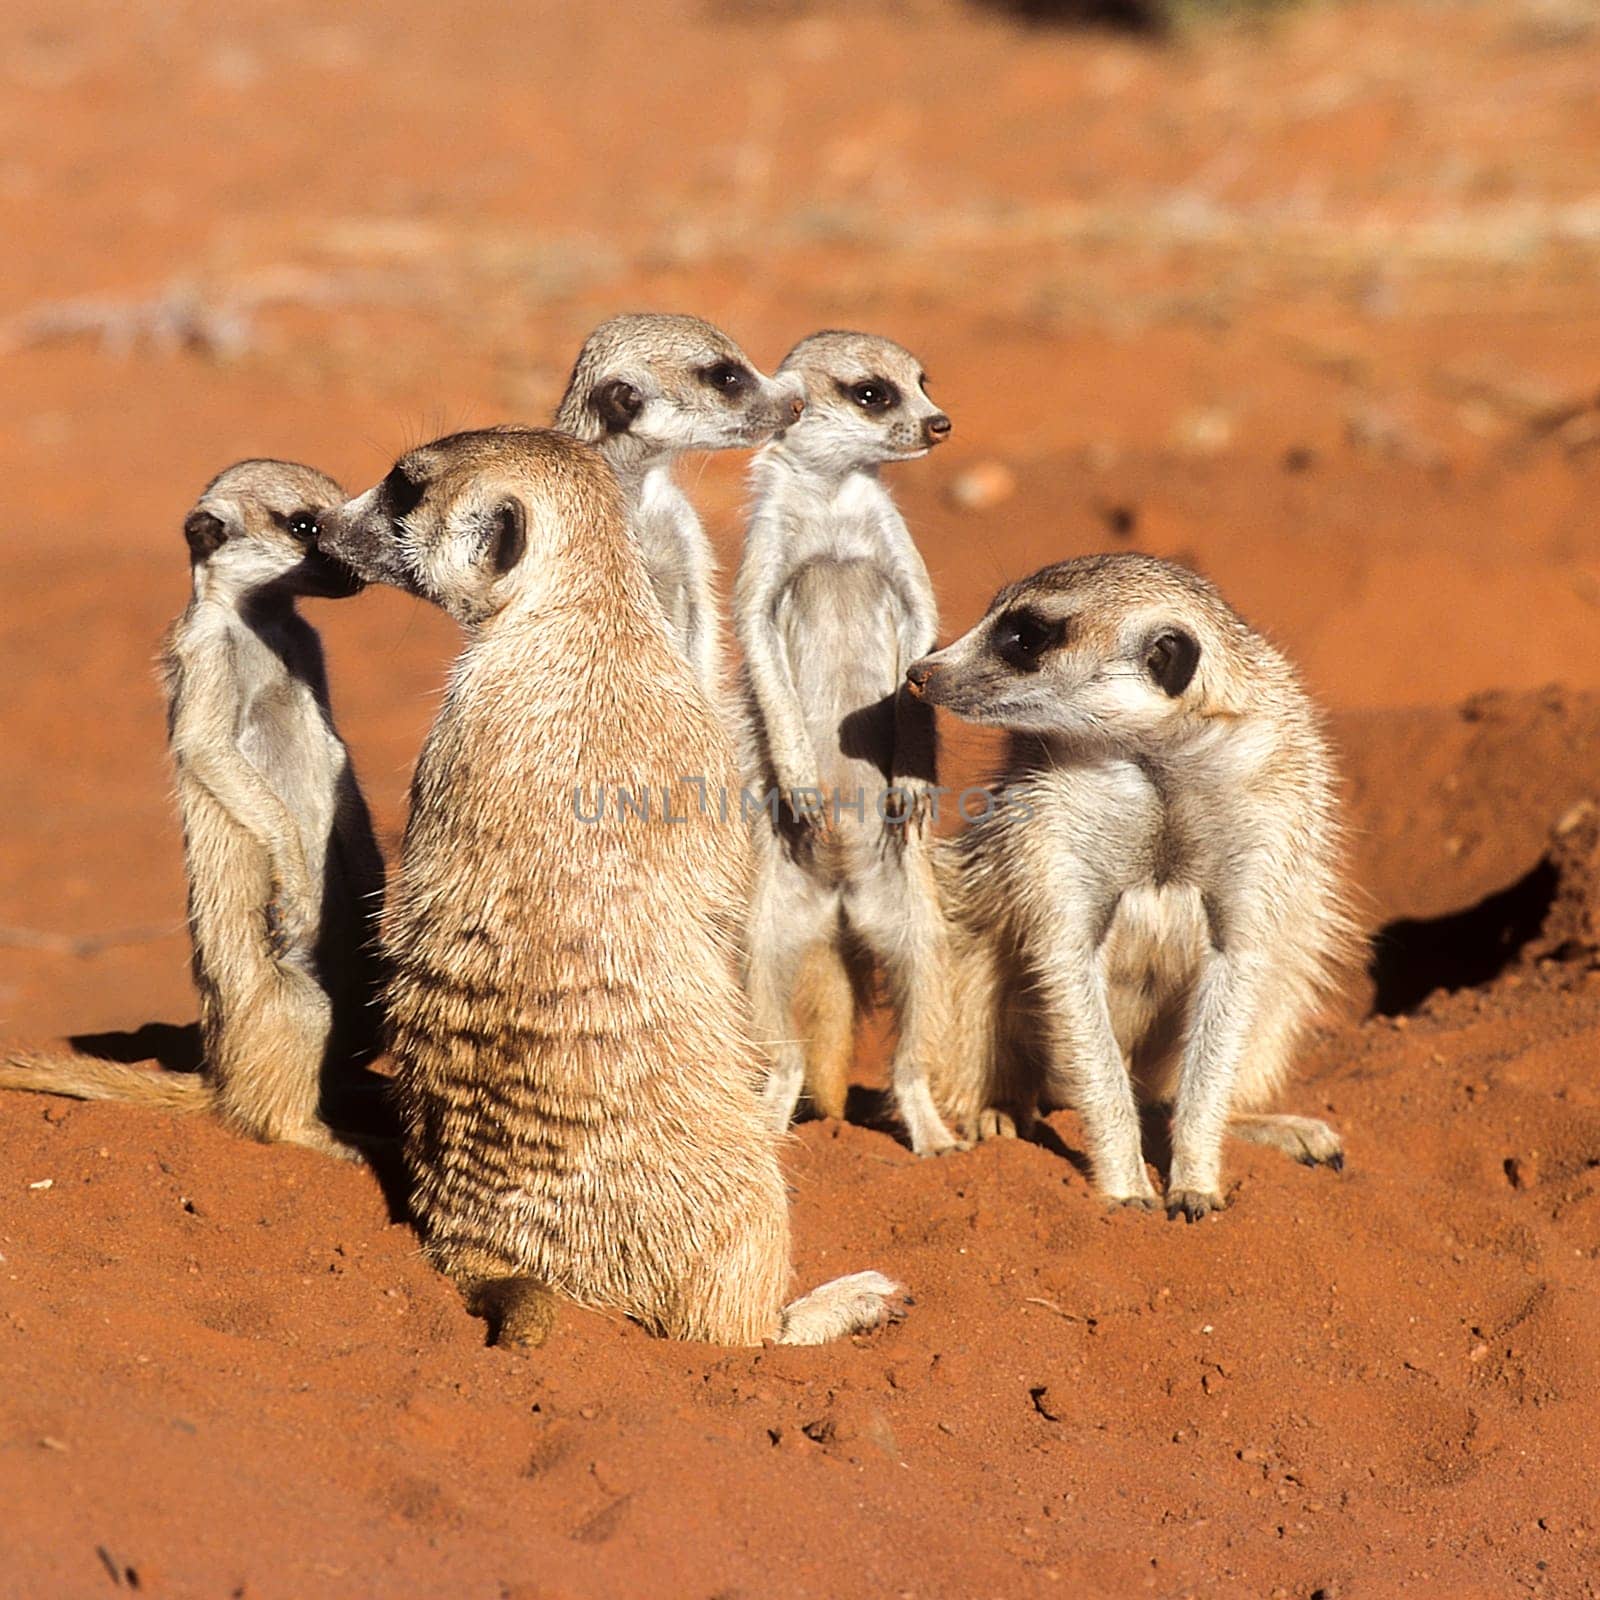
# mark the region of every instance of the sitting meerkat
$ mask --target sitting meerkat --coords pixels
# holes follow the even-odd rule
[[[299,596],[348,596],[363,587],[352,571],[314,548],[319,516],[345,499],[339,484],[308,466],[251,459],[230,467],[209,484],[183,524],[192,567],[193,598],[165,639],[161,665],[169,703],[169,737],[184,835],[194,976],[200,998],[204,1069],[198,1074],[158,1072],[87,1057],[23,1055],[0,1061],[0,1085],[91,1099],[127,1100],[173,1111],[214,1110],[234,1127],[261,1140],[292,1142],[351,1157],[319,1116],[320,1097],[339,1072],[372,1057],[377,1047],[375,927],[383,896],[384,864],[349,756],[333,725],[320,639],[295,608]]]
[[[1295,1043],[1357,941],[1340,882],[1341,837],[1333,765],[1313,708],[1286,659],[1234,613],[1211,584],[1179,566],[1139,554],[1066,560],[1002,590],[976,628],[909,669],[911,692],[968,719],[1012,730],[991,813],[947,848],[940,861],[957,947],[954,1047],[944,1060],[935,1095],[960,1126],[982,1135],[1029,1123],[1042,1096],[1078,1109],[1097,1188],[1110,1199],[1145,1207],[1156,1203],[1141,1151],[1139,1102],[1173,1107],[1168,1213],[1196,1219],[1224,1205],[1220,1169],[1224,1132],[1276,1146],[1309,1163],[1343,1164],[1339,1135],[1319,1120],[1256,1113],[1283,1081]]]
[[[803,388],[795,377],[764,377],[726,334],[701,318],[676,314],[638,313],[614,317],[595,329],[581,349],[555,419],[556,427],[583,441],[597,444],[625,490],[630,528],[643,551],[654,591],[667,617],[672,638],[695,671],[703,691],[720,708],[724,691],[724,648],[711,548],[695,510],[672,476],[677,457],[684,452],[751,448],[789,425],[804,408]]]
[[[879,473],[882,463],[921,457],[949,435],[951,422],[926,395],[920,362],[884,337],[830,330],[805,339],[784,359],[778,374],[802,378],[808,401],[801,417],[758,455],[752,470],[755,503],[735,588],[734,619],[745,658],[745,754],[751,780],[782,798],[756,817],[757,872],[749,927],[749,980],[759,1037],[771,1042],[775,1063],[765,1092],[773,1127],[787,1128],[805,1082],[809,1044],[824,1077],[815,1097],[822,1108],[842,1110],[854,1002],[846,966],[864,952],[882,963],[900,1031],[891,1071],[893,1096],[915,1152],[927,1156],[960,1147],[935,1108],[925,1075],[947,1025],[945,937],[926,823],[936,761],[932,713],[899,692],[907,667],[935,645],[938,613],[926,568]]]
[[[555,1294],[630,1316],[661,1335],[732,1344],[820,1342],[880,1322],[897,1287],[875,1272],[843,1277],[784,1307],[790,1268],[787,1204],[775,1136],[763,1121],[737,952],[748,875],[744,828],[696,796],[735,788],[731,745],[707,697],[670,638],[616,481],[599,452],[558,432],[507,429],[453,435],[408,453],[379,485],[326,521],[323,545],[362,574],[441,604],[470,632],[415,772],[401,864],[383,928],[392,975],[386,994],[414,1213],[432,1261],[458,1284],[499,1343],[538,1344]],[[644,811],[609,804],[620,788]]]

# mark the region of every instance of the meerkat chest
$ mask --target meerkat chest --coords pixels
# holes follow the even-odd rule
[[[237,735],[239,752],[259,773],[295,821],[314,882],[320,881],[320,866],[337,804],[337,788],[347,756],[310,687],[295,676],[281,673],[256,684]]]
[[[1113,996],[1125,993],[1154,995],[1179,989],[1190,980],[1207,940],[1206,900],[1196,876],[1186,820],[1158,776],[1133,761],[1111,760],[1051,773],[1045,781],[1041,845],[1055,877],[1052,912],[1082,952],[1094,951],[1099,969]]]
[[[846,478],[831,495],[821,496],[809,507],[809,515],[811,542],[841,559],[882,559],[888,555],[889,534],[898,524],[898,515],[881,484],[866,475],[856,474]]]
[[[1052,885],[1049,901],[1053,915],[1080,924],[1092,945],[1102,943],[1119,930],[1152,940],[1188,926],[1202,896],[1191,825],[1157,776],[1134,761],[1113,759],[1055,767],[1030,786],[1031,821],[1015,830],[1019,870]]]

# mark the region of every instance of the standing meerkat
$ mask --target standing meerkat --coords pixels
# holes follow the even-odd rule
[[[775,1052],[765,1097],[774,1127],[787,1128],[805,1081],[807,1023],[826,1031],[818,1105],[841,1109],[849,1052],[839,1044],[839,1018],[855,1013],[844,966],[865,951],[882,963],[899,1030],[891,1072],[893,1096],[915,1152],[926,1156],[959,1147],[935,1107],[925,1074],[945,1029],[945,938],[926,823],[936,764],[933,715],[899,691],[907,668],[935,645],[938,612],[925,566],[878,472],[883,463],[920,457],[949,435],[951,423],[925,393],[925,376],[916,358],[889,339],[831,330],[806,338],[787,355],[778,373],[802,379],[808,402],[801,418],[758,455],[752,470],[755,504],[735,587],[733,620],[745,655],[745,742],[749,773],[780,801],[756,819],[756,879],[749,930],[749,981],[758,1033]]]
[[[194,976],[200,999],[204,1070],[197,1074],[162,1073],[87,1057],[15,1056],[0,1064],[0,1085],[92,1099],[128,1100],[172,1111],[214,1110],[235,1127],[263,1141],[291,1142],[350,1157],[318,1114],[322,1091],[339,1072],[371,1057],[377,1046],[375,927],[385,883],[382,858],[347,750],[334,729],[319,635],[295,610],[297,597],[351,595],[363,586],[350,570],[314,548],[319,518],[345,498],[337,482],[306,465],[251,459],[230,467],[209,484],[183,523],[193,575],[193,599],[166,636],[162,656],[169,732],[185,845]]]
[[[661,1335],[732,1344],[817,1342],[880,1322],[897,1287],[875,1272],[843,1277],[784,1307],[790,1268],[787,1204],[775,1136],[764,1124],[736,954],[748,871],[742,827],[697,796],[735,788],[731,745],[710,703],[669,637],[615,479],[599,452],[555,431],[495,430],[451,436],[404,455],[387,477],[331,520],[323,543],[360,573],[443,605],[470,633],[414,774],[402,864],[384,923],[389,1017],[413,1207],[428,1253],[505,1343],[538,1343],[555,1294],[631,1316]]]
[[[1296,1042],[1357,941],[1342,889],[1334,769],[1313,708],[1290,665],[1199,576],[1157,558],[1129,554],[1071,559],[1002,590],[975,629],[910,668],[908,684],[924,701],[1013,734],[991,811],[942,858],[958,953],[954,1013],[959,1031],[936,1092],[958,1124],[984,1134],[1028,1123],[1041,1096],[1079,1110],[1096,1187],[1111,1200],[1147,1207],[1157,1202],[1141,1153],[1139,1102],[1173,1108],[1167,1212],[1194,1220],[1222,1206],[1221,1153],[1224,1132],[1276,1146],[1311,1164],[1342,1165],[1339,1135],[1316,1119],[1258,1114],[1285,1078]]]
[[[795,378],[765,378],[726,334],[701,318],[677,314],[638,313],[617,316],[600,325],[583,344],[557,412],[554,426],[583,441],[598,444],[625,491],[630,529],[641,546],[654,590],[667,618],[672,638],[695,671],[703,692],[719,707],[724,693],[724,644],[715,587],[715,562],[699,518],[672,475],[677,458],[683,452],[751,448],[791,424],[804,407],[803,390]]]

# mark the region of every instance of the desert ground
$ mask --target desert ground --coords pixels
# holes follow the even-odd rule
[[[18,1094],[0,1104],[0,1590],[13,1595],[732,1597],[1571,1597],[1600,1595],[1600,843],[1600,363],[1600,10],[1582,0],[1401,0],[1288,6],[1257,27],[1185,25],[1166,37],[1060,24],[1051,8],[934,0],[642,0],[634,5],[10,4],[0,17],[0,616],[8,690],[0,699],[0,1038],[183,1066],[194,1058],[182,868],[153,655],[188,590],[180,520],[210,474],[245,454],[306,459],[363,488],[406,446],[456,426],[549,418],[582,335],[618,309],[690,309],[725,325],[767,369],[814,327],[864,326],[910,345],[956,425],[951,443],[892,477],[955,636],[1003,581],[1079,551],[1133,547],[1193,563],[1300,664],[1339,746],[1370,968],[1318,1031],[1284,1104],[1337,1122],[1349,1147],[1342,1174],[1231,1146],[1229,1209],[1197,1227],[1102,1209],[1089,1188],[1070,1112],[1040,1137],[919,1163],[880,1116],[884,1028],[863,1038],[850,1123],[804,1123],[789,1148],[798,1285],[872,1265],[912,1286],[906,1320],[836,1347],[729,1351],[670,1343],[574,1308],[536,1356],[496,1350],[425,1261],[395,1199],[365,1170],[236,1139],[208,1122]],[[389,591],[307,608],[326,639],[337,711],[392,854],[413,762],[458,639],[447,618]],[[685,475],[730,570],[741,538],[742,459],[692,461]],[[980,775],[991,747],[949,725],[949,772]]]

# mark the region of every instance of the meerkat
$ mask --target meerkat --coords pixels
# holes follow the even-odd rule
[[[387,582],[445,607],[469,632],[415,771],[402,857],[383,930],[392,976],[386,995],[414,1214],[433,1262],[457,1283],[498,1344],[537,1344],[557,1296],[629,1315],[661,1335],[729,1344],[822,1342],[889,1316],[898,1286],[870,1271],[839,1279],[784,1307],[790,1269],[787,1206],[776,1137],[764,1123],[737,951],[748,870],[744,827],[718,801],[736,786],[731,743],[705,692],[674,645],[627,521],[624,495],[600,452],[555,431],[503,429],[450,436],[406,454],[380,484],[326,521],[323,545],[369,580]]]
[[[745,746],[750,779],[780,799],[755,819],[756,871],[748,938],[749,983],[758,1033],[774,1052],[765,1098],[773,1127],[787,1128],[805,1083],[808,1028],[820,1028],[818,1105],[842,1110],[849,1037],[837,1020],[855,1011],[845,966],[862,949],[881,962],[899,1028],[890,1085],[914,1152],[924,1155],[960,1148],[931,1099],[926,1070],[945,1029],[945,940],[927,823],[936,765],[933,714],[900,691],[906,669],[936,643],[937,610],[927,570],[879,473],[883,463],[920,458],[950,435],[950,420],[926,394],[924,372],[913,354],[885,338],[831,330],[806,338],[785,357],[778,374],[802,379],[808,403],[799,419],[759,453],[752,468],[754,506],[734,593],[734,625],[744,653]]]
[[[363,586],[350,570],[314,548],[319,516],[345,499],[339,484],[308,466],[252,459],[228,468],[209,484],[183,523],[194,581],[192,600],[165,637],[161,662],[186,859],[193,974],[200,998],[203,1069],[197,1074],[158,1072],[86,1057],[15,1055],[0,1064],[0,1085],[84,1098],[127,1100],[171,1111],[214,1111],[238,1130],[267,1142],[290,1142],[353,1158],[318,1115],[322,1092],[340,1073],[377,1053],[375,929],[385,883],[382,858],[348,752],[334,728],[319,635],[295,610],[297,597],[350,595]]]
[[[711,548],[695,510],[672,476],[677,458],[683,452],[751,448],[789,425],[803,410],[804,394],[797,378],[763,376],[727,334],[700,318],[676,314],[638,313],[616,316],[595,329],[581,348],[555,419],[556,427],[585,442],[597,443],[624,488],[631,530],[642,548],[655,593],[667,617],[673,639],[694,670],[704,692],[720,708],[724,692],[724,646]]]
[[[940,867],[956,932],[955,1038],[935,1094],[958,1125],[980,1135],[1026,1127],[1041,1097],[1078,1109],[1097,1190],[1111,1200],[1148,1208],[1157,1203],[1140,1145],[1140,1102],[1172,1108],[1168,1214],[1195,1220],[1223,1206],[1221,1154],[1224,1132],[1276,1146],[1309,1163],[1343,1164],[1338,1133],[1316,1119],[1259,1113],[1285,1077],[1296,1042],[1358,942],[1344,894],[1334,768],[1313,707],[1288,662],[1230,608],[1210,582],[1155,557],[1124,554],[1066,560],[1002,590],[976,628],[910,667],[908,686],[923,702],[1012,732],[990,811],[949,847]]]

